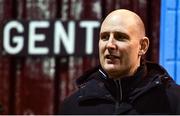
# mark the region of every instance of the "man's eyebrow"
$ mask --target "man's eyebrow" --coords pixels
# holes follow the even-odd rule
[[[125,33],[117,31],[115,31],[112,33],[117,34],[118,34],[126,38],[129,38],[129,35]],[[111,33],[111,32],[105,31],[103,32],[102,33],[101,31],[100,36],[102,35]]]
[[[100,32],[100,34],[107,34],[111,32],[109,32]]]
[[[104,31],[99,33],[118,33],[124,35],[128,35],[126,33],[118,31],[111,31],[113,32],[109,31],[111,32],[107,31]]]
[[[108,32],[102,32],[99,34],[100,36],[105,35],[110,33]]]
[[[121,35],[126,38],[129,38],[129,35],[125,33],[117,31],[116,31],[113,33]]]

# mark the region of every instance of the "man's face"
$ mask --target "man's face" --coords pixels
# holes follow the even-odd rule
[[[126,19],[122,19],[118,17],[118,21],[116,16],[111,18],[107,19],[103,22],[100,32],[99,47],[99,51],[100,63],[102,67],[108,74],[111,78],[120,78],[126,76],[130,76],[139,65],[140,61],[139,55],[138,55],[140,47],[140,43],[139,41],[140,39],[136,32],[136,28],[135,26],[128,23],[128,19],[126,22]]]

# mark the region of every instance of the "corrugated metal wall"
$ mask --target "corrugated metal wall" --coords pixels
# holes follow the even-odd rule
[[[61,105],[62,100],[73,92],[76,88],[74,81],[85,71],[90,68],[98,64],[98,57],[86,57],[88,56],[76,57],[73,56],[67,57],[17,57],[3,56],[2,46],[0,48],[1,55],[0,53],[0,104],[2,104],[4,110],[3,114],[56,114],[58,110]],[[150,61],[158,62],[159,56],[159,27],[160,5],[160,0],[0,0],[0,31],[2,31],[2,27],[5,21],[15,19],[30,20],[34,19],[63,20],[78,20],[91,19],[100,20],[111,11],[118,8],[124,8],[132,10],[138,13],[143,19],[146,25],[147,35],[150,39],[151,43],[150,48],[147,55],[147,59],[152,60]],[[0,38],[0,46],[2,42],[2,38]]]

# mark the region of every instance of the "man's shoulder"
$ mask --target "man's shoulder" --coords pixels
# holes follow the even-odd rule
[[[77,108],[79,111],[78,107],[79,109],[79,104],[80,102],[88,99],[89,97],[87,96],[91,96],[95,94],[94,93],[100,94],[97,92],[99,92],[98,89],[99,91],[98,86],[97,88],[99,82],[95,79],[92,77],[93,78],[87,81],[83,81],[83,84],[82,82],[79,86],[78,84],[78,89],[72,93],[66,98],[63,101],[62,106],[60,110],[60,115],[61,113],[63,114],[70,111],[75,112],[73,111]],[[91,74],[94,75],[94,74],[95,73]]]
[[[167,90],[169,94],[173,95],[175,98],[175,96],[179,98],[180,101],[180,85],[179,85],[174,82],[172,82],[170,86],[169,86]]]
[[[97,76],[98,73],[97,73],[100,67],[100,65],[97,66],[92,68],[84,72],[83,75],[80,76],[76,81],[77,86],[82,86],[83,85],[92,79]]]
[[[84,92],[88,92],[88,93],[92,91],[90,90],[94,90],[98,88],[97,87],[96,85],[100,82],[98,81],[97,80],[97,79],[99,75],[98,70],[94,69],[96,70],[93,69],[93,72],[87,73],[89,74],[84,75],[79,78],[78,78],[76,82],[78,87],[77,88],[77,89],[68,96],[64,101],[65,102],[78,101],[78,100],[82,95],[83,94],[87,94]]]
[[[72,104],[72,102],[77,101],[78,97],[80,94],[79,89],[76,90],[70,94],[70,95],[65,98],[63,102],[66,103]]]
[[[178,85],[174,82],[172,83],[171,84],[166,90],[170,105],[171,105],[171,108],[175,114],[180,114],[180,85]]]

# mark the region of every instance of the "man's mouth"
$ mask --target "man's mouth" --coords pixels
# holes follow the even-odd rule
[[[117,59],[118,58],[119,60],[119,56],[115,55],[105,55],[105,58],[108,59]]]

